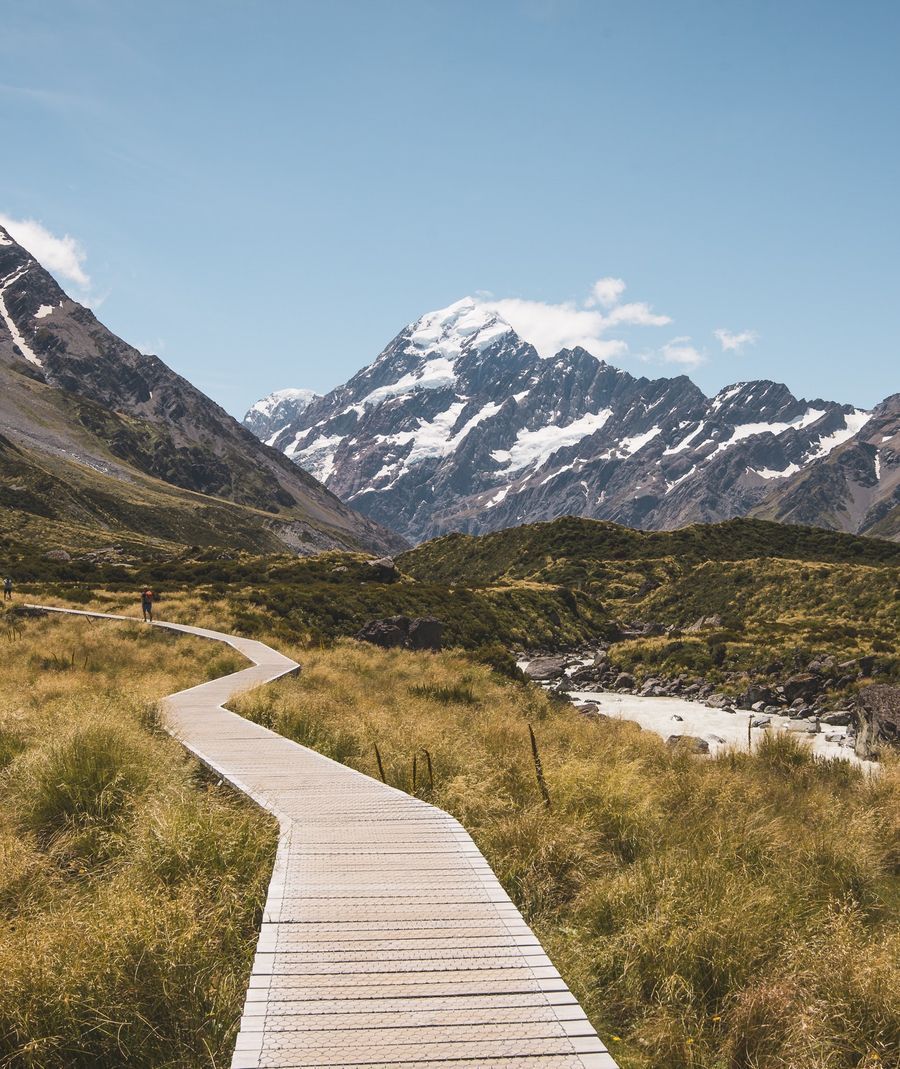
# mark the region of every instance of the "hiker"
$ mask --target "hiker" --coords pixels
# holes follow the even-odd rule
[[[4,601],[12,600],[13,584],[12,578],[9,577],[5,578],[3,583]]]
[[[144,622],[152,622],[153,616],[153,602],[154,594],[149,588],[145,588],[141,595],[141,606]]]

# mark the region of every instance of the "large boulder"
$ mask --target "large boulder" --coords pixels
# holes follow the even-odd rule
[[[526,675],[535,680],[547,681],[557,679],[563,676],[567,663],[567,658],[562,656],[543,656],[531,660],[524,669]]]
[[[394,621],[388,619],[372,621],[364,626],[355,636],[358,640],[367,642],[383,648],[393,648],[404,647],[407,643],[409,623],[405,629],[397,623],[395,617]]]
[[[693,754],[709,754],[709,743],[704,739],[695,736],[685,735],[670,735],[666,741],[666,745],[672,749]]]
[[[857,696],[856,721],[857,727],[855,750],[857,755],[865,759],[877,759],[881,753],[889,747],[900,748],[900,687],[883,684],[875,684],[862,689]]]
[[[358,640],[368,642],[383,648],[407,648],[415,650],[423,650],[440,651],[444,624],[435,617],[411,618],[401,615],[388,618],[369,622],[355,636]]]
[[[706,630],[722,628],[722,617],[716,613],[708,616],[702,616],[683,629],[685,634],[700,632]]]
[[[799,673],[789,677],[783,684],[784,696],[789,704],[799,698],[809,701],[813,700],[823,688],[823,681],[821,677],[813,673]]]
[[[413,619],[409,625],[408,634],[409,647],[414,650],[425,650],[436,652],[442,650],[442,640],[444,625],[440,620],[431,616]]]
[[[613,685],[617,689],[632,689],[635,685],[635,681],[634,676],[626,672],[621,672],[616,677]]]
[[[392,558],[388,557],[381,557],[383,558],[371,559],[366,562],[370,571],[370,575],[373,580],[383,582],[392,582],[399,578],[399,573]]]
[[[754,708],[757,704],[761,702],[765,705],[773,702],[775,698],[774,693],[770,687],[758,684],[751,684],[737,699],[736,704],[739,709],[750,710]]]

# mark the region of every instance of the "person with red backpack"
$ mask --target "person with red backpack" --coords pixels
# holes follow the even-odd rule
[[[141,595],[141,606],[144,622],[148,622],[152,623],[153,617],[153,603],[154,595],[152,589],[145,588]]]

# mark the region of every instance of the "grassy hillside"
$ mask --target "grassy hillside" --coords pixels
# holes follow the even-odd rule
[[[20,620],[0,612],[4,685],[0,693],[0,1065],[18,1069],[179,1069],[228,1066],[256,938],[256,932],[275,849],[275,828],[259,810],[211,782],[156,725],[155,701],[164,694],[237,669],[242,659],[214,644],[151,629],[69,619]]]
[[[873,655],[880,678],[900,679],[896,636],[900,630],[900,547],[895,543],[755,520],[737,520],[667,532],[640,532],[597,521],[568,518],[551,523],[531,525],[477,538],[455,534],[421,546],[399,557],[399,564],[412,575],[461,584],[475,591],[570,589],[591,606],[602,605],[610,621],[625,627],[634,623],[651,625],[657,635],[613,644],[609,662],[637,677],[691,675],[719,684],[724,692],[737,693],[754,679],[804,670],[812,659],[831,656],[838,662]],[[840,705],[857,686],[849,681],[832,689],[833,702]],[[704,616],[719,618],[699,635],[682,633]]]
[[[0,562],[24,582],[36,580],[34,589],[60,597],[87,604],[98,590],[122,593],[118,605],[130,605],[137,587],[150,582],[162,597],[162,612],[216,611],[219,622],[247,634],[273,634],[283,641],[329,642],[357,632],[369,620],[395,615],[435,615],[446,623],[446,644],[477,651],[493,664],[501,664],[504,650],[569,649],[611,642],[610,663],[643,678],[654,675],[701,677],[729,694],[741,691],[749,681],[802,670],[814,659],[833,655],[836,663],[872,656],[879,679],[900,678],[896,636],[900,628],[900,546],[887,542],[745,519],[673,532],[645,533],[594,521],[565,519],[480,537],[449,536],[399,556],[400,575],[387,582],[359,555],[327,553],[306,559],[194,550],[172,557],[160,552],[141,563],[87,554],[70,561],[49,561],[15,543]],[[828,699],[831,705],[842,705],[858,685],[857,679],[841,681],[839,673]],[[699,634],[684,632],[703,616],[717,618]],[[641,628],[651,631],[649,637],[618,639]]]
[[[553,522],[530,524],[482,536],[452,534],[419,546],[399,557],[400,566],[411,575],[444,582],[480,586],[506,579],[533,579],[550,582],[572,582],[604,576],[602,565],[622,561],[644,562],[669,558],[684,565],[710,561],[750,560],[769,557],[808,561],[900,565],[900,545],[880,540],[840,534],[818,528],[787,525],[758,520],[736,519],[716,524],[696,524],[676,531],[644,532],[606,522],[566,516]]]
[[[398,547],[404,543],[343,505],[311,477],[259,443],[235,424],[236,442],[218,435],[215,423],[203,430],[222,455],[195,442],[177,442],[167,424],[108,408],[73,391],[51,386],[0,365],[0,535],[12,535],[35,550],[62,548],[73,554],[103,546],[116,546],[131,558],[177,553],[190,546],[211,546],[264,553],[285,551],[287,547],[308,553],[335,546],[347,549]],[[239,452],[245,438],[255,451],[262,450],[274,470]],[[294,488],[290,493],[279,483],[282,477]]]
[[[239,699],[238,711],[369,775],[378,776],[374,745],[378,744],[388,782],[452,811],[469,829],[624,1069],[868,1069],[900,1066],[900,931],[896,910],[900,897],[896,819],[900,806],[900,769],[891,764],[875,779],[842,762],[817,762],[792,738],[768,739],[757,752],[699,761],[668,751],[661,741],[622,721],[590,721],[532,687],[505,681],[463,656],[385,652],[343,641],[330,649],[301,652],[304,674]],[[536,733],[552,808],[543,805],[531,757],[528,723]],[[428,776],[423,750],[432,758],[433,780]]]

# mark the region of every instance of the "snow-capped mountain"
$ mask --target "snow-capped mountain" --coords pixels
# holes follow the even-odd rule
[[[319,399],[320,395],[309,389],[284,389],[272,393],[256,403],[248,410],[242,422],[254,435],[265,442],[298,419],[302,412],[315,400]]]
[[[648,528],[665,528],[747,514],[769,499],[775,489],[829,456],[868,426],[873,414],[831,401],[796,399],[783,384],[766,381],[736,383],[710,399],[685,376],[649,380],[617,369],[577,347],[545,360],[496,313],[469,297],[407,326],[367,368],[305,409],[267,440],[356,508],[416,541],[456,529],[476,533],[572,513]]]

